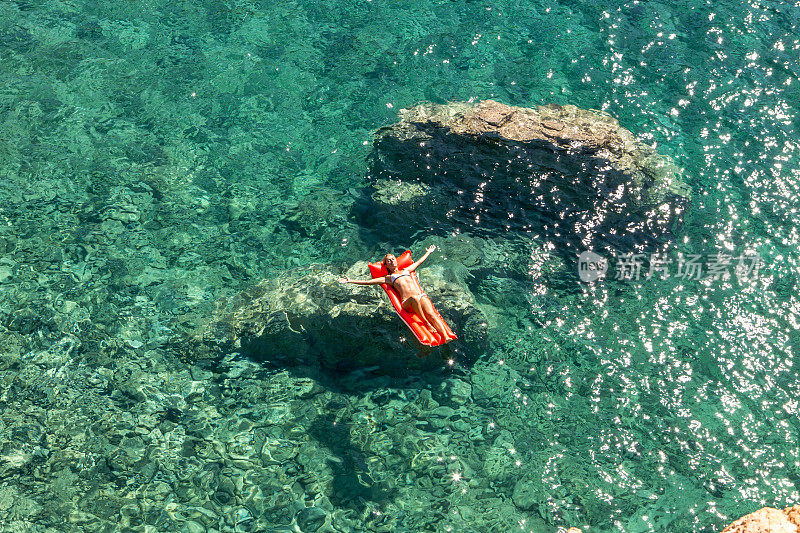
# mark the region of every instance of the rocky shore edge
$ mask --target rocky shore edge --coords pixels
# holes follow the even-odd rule
[[[765,507],[746,515],[727,526],[721,533],[796,533],[800,532],[800,505],[795,505],[781,510],[769,507]]]

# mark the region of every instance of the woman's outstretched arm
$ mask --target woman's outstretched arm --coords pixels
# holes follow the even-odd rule
[[[350,283],[360,285],[373,285],[380,284],[385,282],[385,277],[375,278],[368,280],[353,280],[346,276],[342,277],[337,280],[341,283]]]
[[[426,249],[426,253],[418,260],[410,265],[407,269],[410,271],[414,271],[417,267],[421,265],[434,250],[436,250],[436,245],[431,245]]]

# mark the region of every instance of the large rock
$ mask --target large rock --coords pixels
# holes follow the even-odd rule
[[[279,364],[306,364],[318,362],[327,367],[339,368],[376,366],[389,370],[442,364],[442,354],[452,357],[465,353],[478,354],[486,338],[486,319],[476,307],[471,293],[453,273],[439,264],[419,269],[420,281],[439,311],[459,337],[459,346],[431,349],[420,346],[405,325],[396,315],[380,286],[362,286],[339,283],[335,274],[326,266],[316,266],[299,273],[287,272],[273,279],[266,280],[241,294],[237,302],[202,330],[203,342],[226,351],[237,351],[255,358]],[[361,262],[355,264],[346,274],[352,278],[367,278],[367,263]]]
[[[362,226],[373,229],[379,235],[404,241],[420,230],[449,234],[463,232],[493,235],[510,230],[523,231],[556,243],[563,252],[595,248],[641,250],[660,244],[677,220],[690,193],[677,167],[606,114],[567,106],[550,105],[531,109],[514,107],[489,100],[477,103],[425,104],[401,111],[400,122],[377,131],[370,159],[370,187],[353,209]]]
[[[782,510],[766,507],[745,516],[734,522],[725,528],[722,533],[796,533],[800,532],[800,505],[796,505]]]

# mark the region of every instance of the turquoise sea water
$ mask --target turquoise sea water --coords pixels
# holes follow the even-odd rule
[[[13,531],[566,531],[713,531],[760,506],[790,506],[800,500],[797,350],[800,324],[798,289],[800,174],[797,143],[800,70],[799,7],[775,1],[581,2],[453,2],[16,1],[0,4],[0,525]],[[508,259],[470,279],[469,288],[491,319],[486,348],[477,353],[453,343],[452,351],[464,364],[397,376],[367,369],[339,374],[313,365],[270,364],[235,353],[200,362],[182,340],[226,302],[259,282],[316,268],[340,273],[357,261],[446,241],[435,229],[408,238],[366,238],[350,208],[366,182],[373,130],[398,121],[398,110],[426,101],[439,102],[492,99],[523,108],[552,103],[602,110],[683,168],[693,194],[670,246],[670,254],[758,255],[764,265],[751,279],[639,279],[580,284],[571,264],[560,271],[538,252],[546,244],[523,232],[503,233],[494,244]],[[454,261],[434,253],[429,267]]]

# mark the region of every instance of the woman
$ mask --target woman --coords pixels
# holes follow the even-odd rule
[[[416,313],[427,325],[433,331],[437,331],[447,343],[454,339],[448,335],[446,326],[434,309],[430,298],[418,288],[411,275],[427,258],[437,248],[433,244],[426,249],[426,253],[418,260],[402,270],[398,270],[397,258],[391,253],[385,255],[383,262],[388,273],[385,277],[374,278],[369,280],[353,280],[346,276],[338,279],[340,283],[351,283],[361,285],[376,285],[385,283],[391,286],[398,292],[402,307],[405,311]]]

